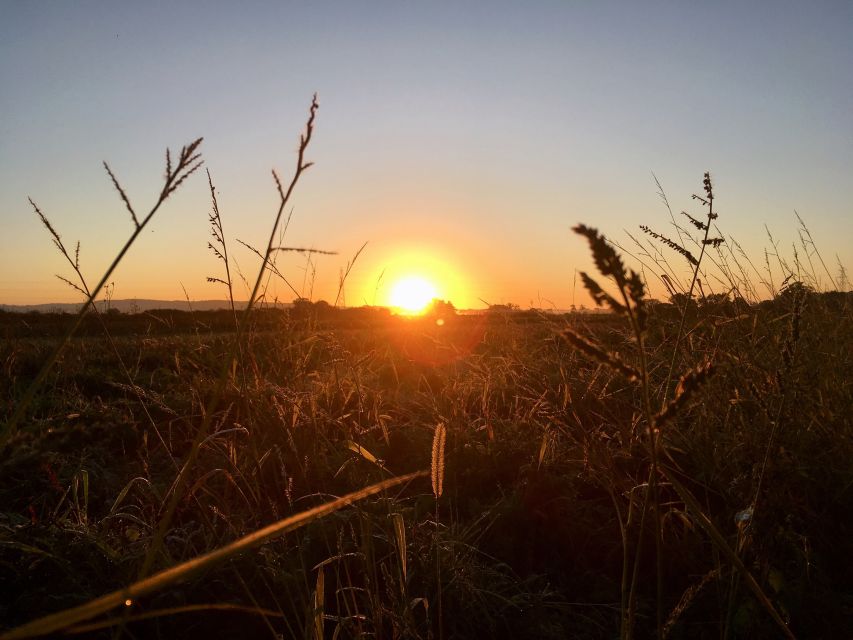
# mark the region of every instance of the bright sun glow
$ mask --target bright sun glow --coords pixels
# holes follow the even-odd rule
[[[423,312],[432,300],[437,297],[436,288],[427,280],[418,276],[410,276],[399,279],[392,287],[389,300],[391,305],[404,313],[413,315]]]

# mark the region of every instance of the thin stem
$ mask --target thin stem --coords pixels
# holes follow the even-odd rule
[[[619,289],[626,307],[633,331],[636,337],[640,360],[641,385],[643,397],[643,406],[648,428],[651,465],[649,477],[649,493],[651,497],[654,518],[656,559],[656,623],[659,639],[662,638],[663,620],[662,612],[663,592],[663,574],[661,532],[659,509],[659,503],[657,479],[658,475],[657,432],[651,406],[651,400],[649,386],[648,365],[643,336],[643,331],[636,313],[636,309],[630,304],[628,294],[624,286],[620,285]]]
[[[230,366],[237,354],[247,327],[249,315],[254,307],[263,277],[266,270],[282,214],[300,176],[312,163],[304,163],[304,153],[311,139],[316,112],[318,108],[316,93],[312,100],[305,134],[301,135],[296,169],[287,191],[283,191],[278,175],[272,171],[280,196],[280,203],[262,263],[235,338],[227,355],[223,360],[221,370],[211,398],[206,408],[202,422],[196,434],[186,460],[173,485],[170,497],[159,523],[139,573],[139,580],[149,573],[162,545],[187,481],[190,472],[197,458],[201,446],[210,428],[214,413],[225,390]]]
[[[683,335],[687,312],[691,302],[699,271],[700,266],[706,250],[712,220],[716,217],[713,211],[713,194],[709,192],[707,201],[708,207],[708,222],[705,226],[705,234],[702,243],[699,256],[695,265],[693,275],[684,307],[683,307],[678,331],[668,372],[665,379],[664,392],[662,403],[662,407],[666,407],[673,373],[681,340]]]
[[[172,172],[167,149],[167,170],[165,184],[156,203],[140,223],[134,219],[135,225],[134,231],[114,259],[97,284],[91,291],[72,324],[68,328],[58,345],[46,360],[39,372],[18,403],[14,412],[5,425],[4,441],[16,432],[18,424],[54,365],[63,353],[69,342],[80,326],[89,306],[93,306],[98,292],[102,290],[123,258],[164,202],[176,188],[203,164],[196,150],[202,141],[202,137],[182,149],[180,161]],[[44,222],[47,219],[35,207]],[[57,237],[55,231],[45,222],[51,232]],[[57,242],[64,254],[61,243]],[[110,171],[110,176],[114,180]],[[66,253],[66,258],[70,258]]]

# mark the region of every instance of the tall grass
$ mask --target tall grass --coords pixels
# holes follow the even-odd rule
[[[187,486],[188,475],[192,472],[202,444],[207,437],[212,421],[229,379],[228,369],[232,369],[246,333],[250,325],[248,319],[257,302],[259,292],[272,255],[275,241],[284,210],[303,172],[313,164],[305,160],[305,154],[312,137],[318,104],[316,94],[311,104],[305,131],[300,137],[296,167],[286,190],[274,169],[272,174],[279,196],[279,205],[275,215],[263,259],[247,302],[242,322],[238,324],[232,346],[223,362],[214,391],[204,413],[203,421],[197,430],[188,455],[171,489],[169,498],[165,505],[152,541],[139,572],[140,580],[149,573],[162,546],[164,538],[170,527],[175,510]]]
[[[12,401],[0,458],[0,593],[18,608],[0,610],[6,638],[66,633],[175,636],[188,632],[304,638],[567,637],[591,638],[824,636],[843,625],[846,572],[837,559],[853,551],[846,536],[853,478],[853,426],[850,422],[853,329],[849,296],[815,292],[823,262],[806,230],[793,260],[773,246],[761,271],[717,228],[710,175],[704,177],[703,213],[666,235],[645,226],[632,256],[642,268],[630,268],[623,250],[597,230],[581,224],[574,229],[589,245],[599,275],[578,274],[593,299],[610,313],[551,316],[516,311],[404,321],[374,309],[344,309],[305,300],[286,313],[263,307],[270,276],[289,282],[274,260],[281,251],[318,252],[285,243],[286,206],[304,170],[318,105],[313,99],[288,187],[272,173],[279,199],[266,245],[247,245],[259,261],[246,308],[217,313],[81,314],[59,332],[58,349],[43,338],[53,318],[6,324],[9,338],[0,348],[2,393]],[[232,259],[212,177],[208,176],[213,257],[225,273],[213,278],[234,298]],[[90,289],[80,271],[78,251],[70,251],[38,208],[37,214],[76,274],[88,308],[105,281]],[[167,159],[167,197],[201,162],[192,144],[179,174]],[[650,299],[647,279],[657,274],[672,294],[672,305]],[[108,168],[137,232],[151,217],[140,218]],[[776,298],[759,304],[752,298],[762,286]],[[340,299],[358,253],[341,273]],[[41,420],[25,420],[37,397]],[[45,368],[56,367],[49,393]],[[430,475],[431,488],[411,481]]]
[[[11,638],[39,636],[64,629],[108,611],[124,603],[130,607],[133,599],[199,572],[211,564],[220,562],[250,547],[258,545],[271,537],[304,525],[363,498],[426,474],[416,473],[377,483],[338,499],[270,525],[225,546],[147,578],[171,525],[175,510],[186,488],[202,445],[205,441],[229,377],[228,372],[242,347],[242,340],[249,326],[249,316],[257,301],[264,275],[272,263],[271,257],[282,248],[274,246],[284,210],[302,173],[313,164],[305,160],[305,154],[312,137],[318,104],[316,94],[311,105],[305,131],[300,138],[296,168],[286,190],[274,169],[272,174],[280,199],[261,264],[241,321],[237,320],[225,235],[212,180],[208,174],[213,210],[210,219],[213,236],[218,246],[208,245],[222,261],[226,271],[226,283],[236,324],[236,335],[218,378],[218,382],[185,460],[171,488],[149,547],[139,571],[139,579],[127,587],[75,608],[37,620],[2,636]],[[79,242],[72,260],[60,237],[41,210],[31,201],[38,216],[51,235],[56,246],[80,278],[81,287],[61,278],[88,297],[76,319],[25,394],[12,417],[6,424],[7,433],[12,431],[37,390],[78,327],[100,289],[108,279],[129,248],[163,202],[181,183],[201,166],[200,156],[194,152],[200,143],[200,139],[182,150],[177,166],[173,170],[170,154],[167,150],[166,183],[157,202],[145,218],[140,222],[127,196],[107,164],[103,163],[131,216],[136,229],[93,291],[89,291],[79,267]],[[322,637],[322,622],[317,629]]]
[[[90,306],[94,306],[95,299],[110,280],[115,270],[141,233],[164,203],[202,164],[201,156],[198,150],[202,141],[202,137],[181,148],[177,163],[173,168],[170,150],[166,151],[165,181],[157,200],[145,216],[140,221],[126,194],[108,164],[104,162],[105,169],[130,214],[134,227],[132,232],[96,285],[91,289],[83,290],[65,278],[60,278],[86,295],[86,299],[57,346],[43,364],[37,376],[29,386],[21,399],[17,401],[14,412],[4,425],[3,439],[13,435],[31,402],[70,340],[79,327]],[[73,259],[63,243],[59,234],[36,204],[30,198],[30,202],[39,218],[49,232],[56,247],[71,265],[85,287],[85,283],[79,266],[80,243],[77,243]]]
[[[661,439],[663,429],[678,417],[701,388],[714,370],[713,362],[709,360],[684,374],[678,382],[672,400],[668,402],[671,376],[678,356],[685,325],[706,247],[719,247],[723,238],[709,238],[711,228],[717,216],[713,209],[714,195],[709,173],[705,173],[703,182],[705,196],[694,195],[707,209],[707,219],[702,221],[685,214],[704,235],[698,243],[701,248],[698,259],[682,245],[643,226],[644,231],[686,258],[693,268],[693,274],[682,306],[668,371],[663,380],[661,395],[662,410],[652,411],[652,391],[645,342],[648,314],[645,301],[645,287],[638,273],[626,268],[617,252],[597,230],[581,225],[573,230],[587,238],[598,271],[615,283],[619,299],[606,292],[595,280],[585,273],[580,274],[584,284],[597,304],[607,306],[615,313],[626,317],[630,325],[639,365],[636,370],[625,364],[619,357],[592,343],[567,328],[563,335],[582,351],[640,386],[643,415],[646,425],[649,471],[644,500],[640,513],[641,523],[650,517],[654,529],[656,573],[656,625],[658,638],[664,637],[664,605],[662,523],[659,488],[659,478],[664,478],[683,502],[694,521],[710,538],[719,553],[733,564],[761,605],[768,613],[786,637],[794,637],[788,626],[756,580],[690,491],[679,481],[677,465],[660,464],[661,458],[675,462]],[[641,560],[643,523],[639,529],[632,569],[628,567],[628,523],[623,520],[619,509],[620,529],[623,545],[622,616],[621,638],[630,639],[634,636],[636,590]],[[629,515],[633,504],[628,504]]]
[[[44,617],[22,626],[0,636],[9,640],[42,636],[62,630],[122,606],[131,607],[135,599],[162,589],[176,582],[188,579],[247,550],[257,547],[275,537],[309,524],[359,500],[427,475],[427,470],[386,480],[369,486],[272,524],[213,551],[201,555],[89,602],[83,605]],[[122,618],[118,618],[112,622],[119,625]]]

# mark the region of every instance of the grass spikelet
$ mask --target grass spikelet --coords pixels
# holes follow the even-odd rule
[[[431,470],[432,487],[434,495],[436,499],[440,498],[443,492],[443,485],[445,466],[446,427],[443,423],[439,423],[435,430],[432,447]]]
[[[597,229],[579,223],[571,230],[587,238],[597,268],[602,275],[612,277],[620,286],[625,284],[627,277],[626,269],[622,260],[613,247],[608,244],[605,236],[599,233]]]
[[[720,573],[718,569],[713,569],[703,576],[699,582],[691,585],[686,589],[678,603],[669,616],[663,628],[663,638],[668,638],[681,615],[687,610],[698,593],[710,582],[719,578]]]
[[[104,161],[103,165],[112,182],[112,183],[118,192],[128,211],[136,228],[140,228],[140,224],[136,214],[125,191],[118,181],[113,172],[106,161]]]
[[[407,565],[407,548],[405,522],[402,513],[396,512],[391,514],[395,537],[401,569],[403,584],[405,584],[408,578]]]
[[[681,214],[687,217],[690,221],[692,225],[701,231],[707,231],[707,224],[695,218],[691,215],[685,211],[682,211]]]
[[[601,347],[593,343],[570,329],[565,328],[560,335],[571,344],[578,349],[596,360],[605,364],[614,370],[619,372],[630,381],[634,381],[639,380],[641,376],[638,370],[622,361],[616,354],[606,351]]]
[[[324,567],[320,566],[318,570],[313,602],[313,614],[315,638],[318,640],[324,640],[324,622],[325,584]]]
[[[299,247],[286,247],[283,246],[279,247],[273,247],[271,251],[284,252],[294,252],[304,254],[331,255],[338,255],[338,252],[318,249]]]
[[[584,272],[580,273],[583,283],[598,306],[606,304],[616,313],[630,315],[633,323],[637,323],[637,330],[641,331],[645,329],[646,313],[643,301],[645,290],[641,277],[632,270],[627,270],[621,257],[605,238],[597,229],[579,223],[572,230],[587,238],[597,268],[602,275],[612,278],[622,296],[623,302],[619,302],[612,296],[604,291],[597,282]],[[629,299],[633,304],[633,308],[629,309]]]
[[[172,172],[169,154],[167,150],[167,160],[166,183],[162,192],[161,199],[165,199],[170,194],[176,190],[181,184],[202,166],[201,154],[197,151],[203,139],[199,138],[182,148],[177,167]],[[138,225],[137,228],[144,226],[144,222]]]
[[[53,242],[60,252],[67,257],[67,253],[61,239],[61,237],[52,225],[46,216],[31,198],[27,198],[42,223],[51,235]],[[77,253],[79,256],[79,247]]]
[[[585,272],[579,272],[585,287],[589,292],[591,296],[598,306],[608,305],[616,314],[623,314],[627,313],[627,307],[618,301],[609,294],[603,290],[599,284]]]
[[[654,231],[646,225],[640,225],[640,229],[645,233],[671,248],[682,255],[687,261],[693,265],[698,265],[698,260],[693,256],[691,252],[673,240]]]
[[[689,371],[681,377],[676,388],[675,395],[672,401],[656,416],[655,421],[656,425],[661,425],[675,416],[689,401],[691,397],[714,372],[714,367],[712,362],[708,361]]]

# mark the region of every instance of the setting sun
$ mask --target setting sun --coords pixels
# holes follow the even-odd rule
[[[417,314],[423,312],[432,300],[438,296],[434,285],[420,276],[409,276],[399,280],[393,285],[389,299],[392,306],[407,314]]]
[[[367,304],[385,306],[402,315],[416,315],[426,312],[433,299],[449,302],[459,309],[468,309],[476,306],[478,298],[471,293],[478,290],[471,284],[469,265],[437,242],[411,243],[403,239],[388,243],[366,259],[365,277],[359,287],[362,293],[359,297]]]

